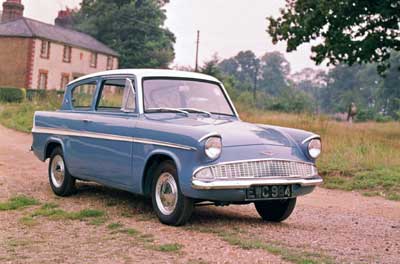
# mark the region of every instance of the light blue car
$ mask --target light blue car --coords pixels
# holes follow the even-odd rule
[[[170,225],[184,225],[190,217],[194,206],[208,204],[221,205],[254,203],[258,213],[265,221],[284,221],[292,212],[296,203],[296,197],[310,193],[323,180],[318,174],[315,162],[321,151],[320,136],[301,130],[273,126],[247,123],[241,120],[221,82],[210,76],[196,73],[166,70],[130,69],[103,72],[82,77],[68,84],[61,109],[55,112],[35,112],[32,149],[41,162],[50,159],[48,170],[50,185],[56,195],[65,196],[73,194],[76,180],[93,181],[112,187],[151,197],[154,209],[161,222]]]

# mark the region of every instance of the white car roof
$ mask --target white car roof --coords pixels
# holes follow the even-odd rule
[[[83,80],[90,78],[102,76],[107,75],[125,75],[127,74],[134,75],[138,78],[151,77],[164,77],[189,78],[198,79],[217,82],[219,83],[220,81],[213,77],[208,75],[194,72],[182,71],[173,70],[153,69],[120,69],[118,70],[112,70],[95,73],[83,76],[77,79],[76,79],[69,83],[70,84]]]

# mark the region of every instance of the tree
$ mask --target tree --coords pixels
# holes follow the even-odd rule
[[[288,76],[290,73],[290,64],[285,58],[283,54],[279,52],[267,52],[261,59],[261,68],[262,79],[260,82],[260,87],[265,90],[268,94],[276,96],[280,94],[282,90],[288,86]]]
[[[234,57],[226,59],[219,63],[219,69],[226,74],[234,76],[240,82],[242,90],[253,90],[253,95],[257,87],[258,72],[260,61],[252,51],[248,50],[246,51],[241,51]]]
[[[393,55],[390,61],[391,65],[396,66],[389,70],[383,82],[383,86],[380,95],[383,99],[383,108],[385,113],[397,119],[400,119],[400,80],[400,76],[399,72],[394,68],[396,67],[400,67],[400,54],[398,53]]]
[[[116,0],[112,1],[104,0],[83,0],[80,9],[74,16],[74,28],[92,36],[114,49],[120,54],[120,67],[156,67],[167,68],[175,56],[173,46],[175,42],[175,37],[173,33],[167,29],[163,27],[166,17],[165,12],[162,8],[169,1],[163,0]]]
[[[287,52],[293,51],[302,44],[316,40],[321,42],[311,48],[314,53],[312,58],[318,65],[327,59],[329,64],[336,65],[340,63],[351,65],[358,63],[378,63],[378,72],[383,73],[390,65],[389,59],[392,51],[400,51],[400,4],[398,0],[382,0],[376,1],[354,0],[286,0],[286,5],[278,18],[268,17],[269,23],[268,31],[275,43],[279,41],[287,41]]]

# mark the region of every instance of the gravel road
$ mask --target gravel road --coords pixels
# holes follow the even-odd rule
[[[302,258],[312,258],[319,262],[350,263],[400,263],[400,203],[386,200],[376,197],[365,197],[355,192],[346,192],[319,188],[310,195],[298,199],[298,203],[294,213],[287,221],[279,224],[263,223],[257,215],[252,205],[244,206],[214,207],[198,207],[188,226],[177,228],[161,225],[152,213],[149,201],[126,192],[114,190],[96,184],[79,183],[78,194],[68,198],[58,198],[53,195],[47,181],[47,164],[37,160],[29,150],[31,142],[31,135],[13,131],[0,126],[0,201],[5,202],[10,198],[21,194],[35,198],[43,204],[51,202],[68,212],[76,212],[83,209],[103,210],[107,216],[97,223],[83,220],[55,219],[44,216],[33,217],[31,222],[23,221],[24,217],[30,216],[39,209],[40,204],[19,210],[0,211],[0,263],[213,263],[285,263],[298,262]],[[176,249],[168,249],[169,245],[175,245]]]

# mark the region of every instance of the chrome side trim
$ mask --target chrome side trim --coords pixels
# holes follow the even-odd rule
[[[168,147],[181,149],[188,150],[193,150],[193,151],[197,150],[196,148],[184,145],[177,144],[168,142],[153,140],[141,138],[135,138],[134,137],[133,142],[138,143],[156,145]]]
[[[148,139],[131,137],[127,136],[120,136],[116,135],[99,133],[84,131],[78,131],[66,129],[49,128],[39,127],[35,127],[32,129],[32,133],[54,134],[64,136],[85,137],[99,139],[103,139],[117,141],[146,144],[155,145],[174,148],[186,150],[197,150],[196,148],[184,145],[177,144],[168,142],[154,140]]]
[[[198,142],[200,142],[206,139],[207,138],[211,137],[213,136],[222,138],[220,134],[217,132],[212,132],[210,133],[209,133],[205,135],[198,140]]]
[[[318,135],[313,135],[311,136],[310,136],[305,139],[300,143],[303,144],[304,144],[309,141],[313,139],[318,139],[322,138]]]
[[[210,190],[233,189],[243,189],[248,188],[255,185],[281,185],[298,184],[302,186],[317,186],[323,183],[323,179],[320,177],[316,178],[305,179],[299,178],[281,178],[261,179],[239,180],[221,180],[206,182],[208,181],[194,180],[192,182],[192,188],[200,190]]]

